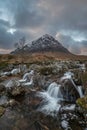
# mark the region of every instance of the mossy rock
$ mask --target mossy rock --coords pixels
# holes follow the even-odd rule
[[[81,76],[82,82],[83,84],[87,83],[87,72],[83,73]]]
[[[77,99],[76,104],[77,102],[77,106],[78,104],[82,109],[87,110],[87,94],[85,97]]]
[[[5,108],[0,106],[0,117],[4,114],[5,110]]]

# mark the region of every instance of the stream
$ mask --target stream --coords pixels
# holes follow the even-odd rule
[[[38,89],[30,87],[29,87],[25,85],[24,88],[26,90],[24,95],[16,96],[14,97],[8,96],[7,91],[3,94],[0,97],[0,106],[4,106],[5,110],[4,114],[0,117],[0,130],[78,130],[87,130],[87,121],[82,114],[77,111],[76,99],[77,99],[84,96],[83,89],[82,91],[82,86],[76,86],[76,85],[72,77],[73,77],[73,73],[67,72],[60,78],[60,79],[59,83],[53,82],[44,90],[45,89]],[[10,80],[10,82],[6,82],[5,80],[6,85],[11,87],[12,83]],[[24,83],[25,77],[28,75],[28,73],[24,78],[23,80],[19,80],[19,81]]]

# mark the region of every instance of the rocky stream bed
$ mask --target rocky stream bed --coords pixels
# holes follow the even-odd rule
[[[87,78],[86,63],[82,63],[81,65],[78,61],[76,62],[67,61],[63,62],[58,61],[60,62],[55,62],[50,64],[44,65],[33,65],[29,66],[29,68],[25,65],[23,65],[22,69],[23,69],[22,73],[19,67],[20,66],[14,66],[16,67],[12,70],[5,71],[1,72],[0,77],[0,130],[78,130],[87,130],[87,82]]]

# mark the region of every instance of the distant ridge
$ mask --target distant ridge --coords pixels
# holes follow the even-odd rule
[[[25,53],[29,53],[44,52],[58,52],[70,54],[70,53],[66,48],[62,46],[62,44],[58,42],[55,38],[48,34],[46,34],[36,40],[31,42],[31,44],[29,44],[25,45],[22,51]],[[22,49],[17,49],[14,51],[10,53],[12,54],[20,54],[21,50]]]

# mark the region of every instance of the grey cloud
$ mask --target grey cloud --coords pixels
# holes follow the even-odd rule
[[[53,26],[53,30],[55,27],[55,31],[58,30],[58,31],[62,30],[66,30],[67,33],[67,30],[74,31],[75,33],[75,31],[80,33],[84,33],[85,36],[87,34],[84,32],[87,32],[86,28],[87,26],[87,2],[86,0],[80,1],[82,0],[74,0],[76,1],[70,0],[46,0],[41,7],[42,8],[43,6],[43,10],[47,11],[48,18],[50,19],[50,21],[48,20],[48,23],[52,25],[50,26]],[[45,7],[46,5],[47,7],[47,8]]]
[[[12,44],[13,38],[11,34],[6,32],[6,30],[4,28],[0,27],[0,48],[4,48],[8,49],[12,47]]]
[[[7,21],[0,19],[0,46],[1,48],[5,48],[9,49],[11,47],[12,39],[12,35],[11,34],[7,32],[7,30],[10,26],[10,23]]]
[[[15,15],[15,24],[16,22],[15,27],[18,28],[23,28],[30,27],[31,28],[36,27],[42,25],[44,20],[42,16],[41,16],[35,12],[30,12],[26,9],[24,10],[23,10],[19,12]]]
[[[82,41],[82,45],[83,47],[87,47],[87,41],[83,40],[85,41]]]
[[[80,42],[81,41],[78,42],[74,40],[69,36],[67,35],[59,34],[57,38],[59,41],[60,42],[64,45],[62,46],[64,46],[71,52],[75,54],[81,54],[81,51],[84,49],[82,48],[87,48],[87,40],[83,40]]]
[[[0,11],[0,15],[2,15],[2,11]]]
[[[10,23],[7,21],[0,19],[0,26],[9,28],[10,27]]]

